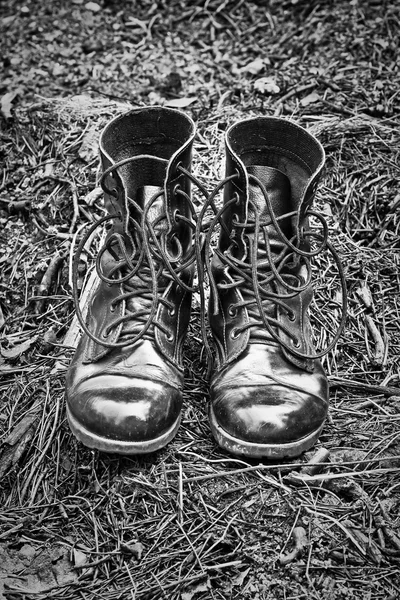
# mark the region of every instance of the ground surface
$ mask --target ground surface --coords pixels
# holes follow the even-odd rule
[[[0,417],[0,598],[21,599],[253,599],[384,599],[400,597],[400,505],[399,274],[400,223],[399,164],[400,118],[399,31],[400,7],[396,1],[282,1],[152,0],[96,3],[45,1],[41,2],[2,2],[0,21],[2,56],[1,100],[0,263],[1,350]],[[91,452],[76,442],[66,424],[63,394],[64,375],[76,338],[69,262],[84,225],[103,214],[96,182],[98,132],[113,115],[131,105],[172,104],[190,112],[198,126],[194,170],[210,190],[222,176],[223,131],[235,120],[260,114],[281,115],[311,129],[325,144],[328,168],[317,199],[345,268],[349,297],[347,329],[336,349],[324,359],[331,383],[331,414],[317,447],[296,462],[281,466],[240,461],[220,451],[211,437],[206,415],[207,388],[205,364],[198,325],[192,325],[187,343],[187,382],[182,426],[176,439],[163,451],[142,459],[119,458]],[[316,265],[318,306],[314,322],[318,343],[323,346],[340,317],[337,276],[328,256]],[[310,473],[304,465],[317,453],[322,459],[319,472]]]

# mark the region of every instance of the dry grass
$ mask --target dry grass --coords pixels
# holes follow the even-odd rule
[[[382,250],[351,239],[337,214],[341,189],[336,185],[348,136],[362,147],[362,136],[393,139],[393,128],[362,119],[333,120],[328,115],[316,131],[329,149],[329,167],[318,201],[330,221],[331,237],[344,262],[350,297],[348,327],[332,356],[325,362],[333,383],[331,416],[317,447],[300,461],[283,465],[253,464],[224,455],[211,440],[206,417],[207,384],[196,307],[186,349],[187,378],[183,424],[175,441],[154,456],[136,459],[110,457],[89,451],[75,442],[65,423],[63,399],[63,376],[70,354],[62,348],[63,311],[71,306],[69,293],[32,298],[20,311],[20,319],[6,321],[5,338],[17,359],[3,362],[3,449],[0,464],[3,480],[1,522],[4,559],[13,561],[13,577],[6,578],[6,598],[103,598],[249,598],[290,597],[289,589],[314,597],[335,597],[337,587],[359,598],[367,584],[379,598],[397,590],[395,581],[400,557],[398,530],[398,481],[400,449],[398,419],[400,396],[396,394],[400,321],[395,319],[398,293],[398,251],[394,248]],[[24,118],[44,122],[64,133],[56,138],[68,141],[68,152],[78,153],[85,142],[81,126],[97,131],[122,106],[98,101],[94,108],[72,100],[45,103]],[[221,135],[212,125],[202,132],[196,148],[196,172],[209,186],[220,172]],[[333,265],[327,255],[318,272],[332,271],[332,277],[322,279],[316,292],[317,302],[326,302],[327,287],[336,302],[326,313],[331,331],[340,317]],[[73,180],[76,188],[85,191],[79,194],[79,220],[98,212],[97,204],[85,204],[86,174],[79,173],[83,181]],[[25,260],[25,273],[35,272],[36,255],[17,250],[18,262]],[[76,234],[73,230],[65,240],[57,238],[58,254],[66,256]],[[376,153],[368,171],[382,172],[386,157]],[[57,326],[58,337],[55,346],[45,340],[50,321]],[[315,324],[319,341],[326,344],[325,327],[318,319]],[[68,260],[64,260],[64,272],[56,274],[59,284],[68,283]],[[293,534],[301,528],[299,551],[293,552]],[[65,198],[60,191],[59,202],[71,201],[70,186],[65,185]],[[305,466],[316,452],[323,462],[311,467]],[[30,345],[18,355],[18,343]],[[9,239],[16,240],[17,220]],[[43,254],[43,243],[31,246]],[[43,312],[31,310],[40,301]],[[343,188],[350,180],[341,178]]]
[[[206,412],[207,393],[206,368],[196,300],[186,347],[186,383],[183,421],[175,441],[153,456],[124,459],[87,450],[72,437],[65,419],[63,382],[75,329],[70,286],[70,260],[84,224],[102,215],[101,198],[96,190],[97,134],[108,120],[130,103],[82,96],[36,101],[17,110],[15,120],[2,135],[5,169],[1,192],[1,300],[0,423],[1,427],[0,596],[12,600],[76,599],[95,600],[316,599],[394,599],[400,597],[400,509],[399,262],[398,173],[400,130],[392,91],[379,100],[383,108],[371,110],[371,96],[354,88],[354,71],[339,68],[335,82],[311,71],[290,87],[283,87],[300,65],[286,56],[278,78],[285,94],[255,100],[250,81],[245,75],[241,91],[233,98],[223,93],[233,74],[216,65],[218,95],[211,84],[202,90],[202,108],[193,110],[199,129],[195,150],[195,172],[210,189],[222,175],[223,130],[235,120],[263,112],[295,119],[319,136],[327,151],[326,175],[316,203],[328,220],[332,240],[342,259],[350,297],[346,333],[324,363],[331,381],[331,408],[328,422],[316,447],[297,461],[281,465],[239,460],[222,452],[211,439]],[[346,28],[346,8],[336,16],[346,52],[357,39],[364,39],[365,60],[356,71],[359,89],[368,90],[367,82],[386,50],[377,43],[369,48],[372,38],[392,40],[394,6],[378,22],[351,3],[353,30]],[[335,268],[328,254],[317,265],[315,332],[318,345],[324,345],[340,319],[340,292]],[[286,24],[293,58],[301,47],[304,57],[314,57],[311,38],[324,40],[324,8],[313,7],[301,10]],[[218,2],[196,3],[185,18],[195,25],[207,23],[207,34],[216,36],[213,53],[228,50],[218,38]],[[225,12],[240,39],[246,26],[261,51],[256,5],[239,2],[237,11]],[[280,52],[284,42],[272,4],[271,57]],[[155,34],[142,51],[159,56],[163,47]],[[317,88],[322,97],[310,106],[300,101]],[[328,61],[336,46],[328,40],[324,46]],[[246,59],[235,45],[231,61]],[[186,46],[177,53],[180,60],[191,46],[182,33]],[[390,84],[400,81],[396,69]],[[282,10],[298,10],[287,3]]]

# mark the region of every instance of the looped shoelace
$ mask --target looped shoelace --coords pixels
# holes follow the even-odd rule
[[[196,236],[200,236],[201,224],[210,205],[215,215],[210,224],[204,243],[204,261],[199,260],[198,252],[200,302],[201,306],[201,325],[204,342],[208,355],[212,357],[212,351],[207,339],[204,281],[206,271],[214,301],[213,312],[217,314],[219,289],[239,288],[243,291],[244,301],[231,306],[232,312],[241,307],[247,307],[252,320],[235,329],[237,335],[248,329],[264,326],[272,340],[276,342],[297,358],[310,360],[320,358],[329,352],[336,344],[344,329],[347,311],[347,296],[345,276],[338,253],[328,240],[328,226],[324,218],[318,212],[307,209],[306,216],[311,216],[318,220],[322,227],[322,235],[312,230],[302,231],[297,222],[293,237],[288,240],[278,223],[284,219],[299,215],[296,210],[276,218],[266,187],[257,177],[249,174],[249,181],[258,186],[264,197],[270,218],[269,222],[262,222],[256,205],[249,199],[249,206],[254,216],[245,223],[234,222],[233,227],[242,231],[248,242],[248,261],[237,259],[229,249],[222,253],[217,247],[214,251],[222,263],[229,269],[233,281],[216,284],[211,269],[211,237],[217,225],[224,227],[233,244],[237,244],[222,219],[224,213],[238,202],[238,198],[233,198],[217,210],[215,206],[215,197],[228,182],[239,179],[238,172],[226,178],[219,183],[208,197],[199,215],[196,227]],[[286,311],[290,320],[292,311],[285,302],[308,288],[311,282],[311,259],[324,251],[330,252],[337,267],[342,290],[342,306],[341,317],[337,330],[330,343],[322,351],[311,354],[301,352],[295,348],[300,345],[300,341],[295,338],[293,332],[277,319],[268,315],[267,310],[272,304]],[[266,228],[271,226],[274,228],[282,248],[279,253],[272,253]],[[305,267],[308,275],[303,282],[288,269],[285,273],[285,267],[298,264],[300,260]],[[304,250],[305,241],[315,240],[319,244],[315,249]],[[286,343],[279,335],[278,330],[282,331],[292,340],[292,344]],[[278,285],[287,293],[275,293],[271,290]],[[260,233],[263,237],[263,247],[260,249]],[[293,279],[297,279],[297,285],[293,285]]]
[[[77,285],[80,256],[96,230],[105,223],[123,219],[120,213],[110,214],[101,218],[90,227],[79,243],[74,257],[72,270],[73,296],[77,317],[84,332],[96,343],[107,348],[116,348],[134,344],[148,332],[153,325],[169,335],[168,329],[155,318],[160,302],[172,311],[174,307],[162,294],[172,280],[187,292],[194,292],[195,288],[188,285],[180,278],[180,273],[189,267],[197,259],[193,250],[186,261],[182,263],[183,253],[179,240],[175,240],[178,251],[174,257],[170,256],[163,246],[163,238],[166,232],[159,232],[160,226],[167,218],[165,214],[160,214],[152,223],[149,218],[149,213],[153,205],[164,193],[162,189],[153,194],[143,209],[132,198],[128,199],[129,205],[135,208],[140,216],[140,223],[129,214],[129,231],[135,231],[136,243],[133,236],[129,236],[129,241],[132,246],[128,251],[125,236],[117,232],[112,232],[98,253],[96,260],[96,268],[99,278],[108,285],[122,285],[122,291],[112,302],[112,311],[120,303],[136,297],[146,300],[146,306],[139,310],[131,311],[127,308],[124,314],[116,318],[104,328],[102,339],[98,337],[87,327],[80,308]],[[118,190],[108,188],[106,178],[121,166],[142,159],[144,155],[123,159],[105,170],[100,181],[103,191],[107,194],[117,198]],[[181,196],[188,205],[193,221],[180,213],[175,213],[175,219],[183,221],[195,230],[196,215],[194,206],[189,196],[179,187],[174,191]],[[134,329],[123,328],[121,334],[124,339],[118,342],[107,342],[106,338],[113,329],[126,325],[134,320]],[[107,250],[113,257],[117,263],[106,276],[101,267],[101,259]],[[176,168],[192,181],[204,195],[208,196],[207,192],[199,181],[181,165]],[[165,159],[152,156],[147,158],[168,163]],[[135,285],[130,287],[129,282],[135,276]],[[120,277],[112,277],[119,272]]]

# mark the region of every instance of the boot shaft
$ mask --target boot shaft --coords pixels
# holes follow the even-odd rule
[[[226,133],[225,143],[226,151],[226,178],[236,174],[236,178],[227,183],[224,194],[225,204],[236,195],[238,204],[224,212],[224,220],[227,227],[222,229],[220,240],[220,248],[225,249],[230,243],[225,231],[232,231],[232,217],[236,216],[240,222],[246,222],[249,214],[249,198],[255,195],[256,205],[259,197],[258,209],[261,213],[265,212],[265,204],[260,195],[260,191],[254,189],[249,180],[249,175],[256,175],[269,189],[273,211],[272,217],[295,212],[294,227],[304,218],[306,208],[310,207],[324,166],[325,154],[322,145],[306,130],[294,123],[279,118],[269,117],[261,117],[242,121],[231,126]],[[282,176],[280,182],[269,182],[276,177],[283,174],[287,179],[286,184]],[[236,241],[243,250],[243,235],[238,235]],[[278,197],[274,194],[274,190],[278,190]]]
[[[122,231],[130,235],[129,217],[140,223],[141,213],[147,202],[158,189],[163,191],[162,209],[167,221],[166,230],[169,234],[166,240],[167,248],[172,255],[177,253],[176,245],[172,240],[176,237],[185,251],[189,250],[192,241],[191,230],[175,217],[179,213],[190,219],[192,217],[187,203],[182,203],[182,196],[177,193],[178,189],[190,197],[190,181],[179,169],[180,165],[190,171],[195,125],[191,118],[180,111],[159,107],[147,107],[133,110],[115,118],[106,126],[101,135],[99,145],[103,172],[110,172],[105,178],[105,206],[110,213],[119,213],[122,218]],[[150,212],[150,219],[154,221],[157,217],[156,205]],[[121,163],[118,168],[112,169],[117,163]]]
[[[104,203],[109,214],[107,218],[111,226],[97,258],[98,286],[90,301],[85,331],[87,335],[83,362],[97,361],[114,350],[139,341],[142,336],[155,339],[162,353],[175,364],[180,364],[181,347],[190,316],[191,290],[194,272],[193,227],[193,208],[190,197],[190,181],[184,171],[190,172],[192,149],[195,127],[191,118],[179,111],[157,107],[131,110],[113,119],[102,132],[99,143],[103,174]]]
[[[289,362],[299,368],[311,371],[316,367],[315,361],[307,357],[314,355],[308,312],[313,293],[311,285],[310,244],[305,232],[309,230],[307,212],[311,207],[314,194],[324,165],[325,155],[321,144],[304,129],[291,122],[276,118],[264,117],[240,121],[226,132],[226,180],[220,237],[217,251],[212,262],[212,274],[215,284],[211,289],[209,318],[217,350],[217,359],[220,369],[248,350],[249,344],[278,344]]]

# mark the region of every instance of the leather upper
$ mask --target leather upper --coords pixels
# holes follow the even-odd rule
[[[190,171],[194,126],[193,121],[181,112],[157,107],[136,109],[116,118],[107,125],[100,138],[100,151],[104,173],[105,204],[111,223],[103,246],[99,252],[97,266],[99,277],[97,286],[88,303],[85,329],[67,374],[66,389],[68,416],[77,436],[90,446],[118,452],[123,448],[129,452],[153,450],[167,442],[179,423],[183,388],[182,346],[190,319],[191,289],[194,273],[194,257],[191,208],[189,179],[178,169],[179,165]]]
[[[242,121],[231,127],[226,134],[226,184],[219,243],[211,262],[212,279],[209,315],[216,356],[211,379],[211,411],[213,432],[220,444],[233,452],[257,456],[266,455],[274,449],[274,456],[286,456],[306,449],[299,440],[310,440],[321,427],[328,411],[328,383],[320,362],[312,357],[315,353],[308,311],[313,296],[308,241],[305,233],[309,228],[307,214],[324,162],[324,152],[319,142],[304,130],[293,123],[280,119],[264,117]]]

